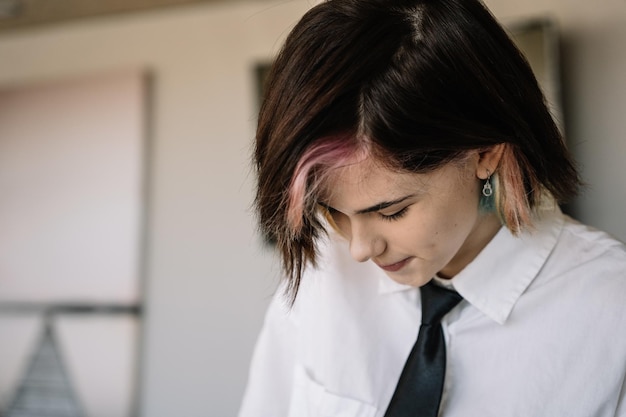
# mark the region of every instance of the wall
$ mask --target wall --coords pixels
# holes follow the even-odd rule
[[[255,102],[251,67],[256,59],[269,57],[279,47],[280,39],[310,4],[305,0],[282,3],[235,3],[218,6],[198,6],[130,16],[85,21],[0,35],[0,87],[124,68],[148,68],[154,74],[154,102],[152,127],[146,274],[147,320],[143,353],[141,415],[148,417],[195,416],[233,416],[244,386],[249,356],[262,319],[262,312],[275,286],[275,267],[270,255],[260,246],[249,211],[253,182],[248,165],[250,139],[253,134]],[[508,18],[548,12],[560,19],[565,37],[564,65],[566,126],[569,142],[584,168],[583,173],[590,186],[575,207],[581,218],[626,239],[626,223],[621,218],[626,210],[626,194],[621,180],[625,178],[626,132],[623,107],[626,102],[626,84],[621,80],[626,72],[626,17],[624,0],[599,0],[595,2],[556,0],[526,1],[488,0],[497,15]]]
[[[578,219],[612,233],[622,241],[626,241],[626,222],[623,217],[626,212],[626,165],[623,160],[626,153],[626,84],[623,80],[626,69],[626,4],[623,0],[604,0],[593,2],[586,2],[578,0],[527,0],[521,1],[499,0],[486,0],[487,4],[498,17],[505,20],[526,16],[547,15],[554,17],[559,25],[561,33],[564,118],[567,141],[582,171],[583,179],[588,184],[570,209]]]
[[[276,50],[284,33],[309,6],[304,0],[280,4],[268,2],[236,3],[214,6],[191,6],[112,18],[102,18],[0,34],[0,89],[125,69],[148,69],[153,75],[153,101],[151,135],[146,271],[145,275],[146,323],[142,355],[140,415],[152,417],[230,416],[235,414],[244,387],[251,350],[262,320],[262,315],[276,282],[271,255],[260,245],[250,213],[253,179],[248,165],[256,105],[253,66],[257,59],[268,59]]]

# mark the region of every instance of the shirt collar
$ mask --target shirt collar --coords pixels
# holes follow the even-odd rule
[[[514,236],[506,227],[502,227],[496,235],[470,264],[449,281],[464,299],[493,320],[500,324],[504,324],[521,296],[539,272],[555,246],[563,225],[563,216],[559,209],[555,207],[541,212],[533,224],[532,229]],[[399,284],[385,276],[379,280],[379,293],[388,293],[413,289],[415,287]]]

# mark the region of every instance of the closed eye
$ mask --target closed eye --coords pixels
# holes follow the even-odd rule
[[[380,218],[386,221],[392,221],[397,220],[403,217],[407,212],[409,208],[409,206],[407,206],[392,214],[387,215],[379,212],[378,215],[379,213]]]

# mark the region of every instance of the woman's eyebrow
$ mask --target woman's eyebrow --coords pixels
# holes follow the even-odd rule
[[[356,211],[356,214],[364,214],[378,211],[400,203],[416,195],[412,194],[391,201],[387,201],[379,203],[370,207]]]
[[[415,194],[412,194],[390,201],[381,202],[377,204],[367,208],[356,211],[355,214],[364,214],[378,211],[400,203],[406,200],[415,196]],[[319,205],[330,211],[337,211],[333,207],[323,202],[318,202]]]

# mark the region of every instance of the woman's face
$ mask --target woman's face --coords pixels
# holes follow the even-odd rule
[[[481,172],[486,173],[486,169],[481,166],[479,152],[472,152],[463,161],[450,163],[432,172],[423,174],[399,173],[384,167],[369,158],[338,169],[331,177],[322,205],[327,208],[332,219],[343,236],[348,240],[352,257],[359,262],[371,260],[384,270],[395,282],[421,287],[437,274],[445,278],[451,278],[467,265],[482,249],[501,227],[496,215],[479,212],[478,201],[482,182],[478,176]]]

